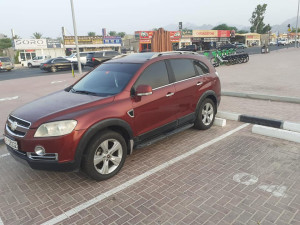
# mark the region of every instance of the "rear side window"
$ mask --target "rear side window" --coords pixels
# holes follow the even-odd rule
[[[175,80],[178,81],[179,81],[193,77],[197,76],[194,68],[193,61],[189,59],[171,59],[169,60],[175,76]]]
[[[203,63],[199,61],[194,61],[194,63],[196,70],[197,71],[199,75],[201,75],[209,73],[209,69],[208,66]]]
[[[103,57],[103,52],[95,52],[93,57]]]
[[[135,88],[140,85],[150,85],[152,88],[153,89],[164,86],[169,84],[169,80],[165,62],[163,61],[158,61],[160,62],[156,62],[147,67],[144,71],[140,76],[134,86],[134,88]]]
[[[119,54],[116,52],[107,52],[106,51],[105,56],[115,56]]]
[[[0,58],[0,61],[3,62],[10,62],[10,58],[4,57],[6,58]]]

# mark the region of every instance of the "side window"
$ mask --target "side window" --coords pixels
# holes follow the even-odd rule
[[[99,53],[94,53],[94,57],[103,57],[103,52],[97,52]]]
[[[134,86],[134,90],[137,86],[142,85],[150,85],[152,88],[153,89],[169,84],[168,74],[167,71],[166,66],[164,61],[161,61],[154,63],[147,67],[140,76]]]
[[[173,59],[169,60],[175,76],[176,81],[180,81],[186,79],[197,76],[196,75],[196,72],[193,63],[193,61],[189,59]]]
[[[209,73],[209,69],[208,66],[203,63],[199,61],[194,61],[194,64],[197,71],[199,75],[201,75]]]

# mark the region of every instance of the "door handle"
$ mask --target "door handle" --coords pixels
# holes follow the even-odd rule
[[[198,86],[202,85],[204,83],[202,82],[198,82],[197,85]]]
[[[169,97],[175,94],[171,92],[170,92],[168,93],[167,93],[166,97]]]

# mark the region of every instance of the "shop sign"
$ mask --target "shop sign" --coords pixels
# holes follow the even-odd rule
[[[218,31],[216,30],[193,30],[193,37],[218,37]]]
[[[258,40],[260,39],[260,35],[247,35],[247,37],[246,35],[247,39]]]
[[[218,38],[204,38],[204,42],[217,42],[218,40]]]
[[[180,41],[182,43],[187,43],[191,42],[191,39],[189,38],[181,38]]]
[[[103,44],[103,38],[100,36],[96,36],[92,37],[88,36],[78,36],[78,43],[79,45],[94,44]],[[64,44],[67,45],[75,45],[75,37],[73,36],[64,36]]]
[[[140,40],[141,45],[142,44],[146,44],[151,43],[151,39],[143,39],[145,40]]]
[[[14,42],[14,48],[17,49],[46,49],[47,47],[46,39],[15,39]]]
[[[121,44],[122,42],[122,41],[121,37],[109,36],[105,36],[103,39],[103,44]]]
[[[153,31],[136,31],[135,33],[135,37],[138,39],[151,39],[153,35]]]
[[[179,31],[170,31],[170,38],[173,39],[180,39],[181,37],[181,32]]]
[[[193,30],[182,30],[182,37],[192,37],[193,35]]]
[[[57,39],[47,39],[47,48],[62,48],[61,41]]]
[[[230,37],[230,31],[228,30],[218,30],[218,37]]]
[[[200,37],[193,37],[192,40],[192,42],[198,42],[202,40],[202,38]]]

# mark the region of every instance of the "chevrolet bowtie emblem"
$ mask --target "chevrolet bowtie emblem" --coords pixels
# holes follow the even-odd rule
[[[15,131],[18,125],[18,123],[16,121],[10,124],[10,126],[11,130],[14,131]]]

